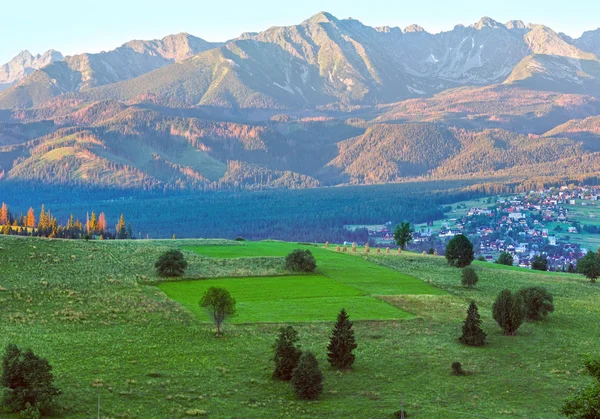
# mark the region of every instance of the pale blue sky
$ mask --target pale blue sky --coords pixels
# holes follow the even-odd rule
[[[269,27],[295,24],[322,10],[328,11],[339,18],[351,17],[373,26],[389,25],[403,27],[416,22],[430,32],[449,30],[458,22],[466,25],[476,22],[481,16],[489,16],[501,22],[518,18],[526,22],[543,23],[558,31],[577,37],[585,30],[595,29],[600,26],[600,0],[451,0],[327,0],[222,0],[218,1],[196,0],[101,0],[92,2],[84,0],[32,0],[26,1],[0,0],[0,65],[25,49],[37,54],[53,47],[67,55],[84,52],[95,52],[112,49],[131,39],[153,39],[180,32],[187,32],[211,41],[226,40],[248,31],[260,31]]]

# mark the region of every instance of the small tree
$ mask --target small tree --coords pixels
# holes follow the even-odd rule
[[[577,267],[577,272],[584,275],[594,284],[599,276],[600,278],[600,259],[597,254],[592,251],[588,251],[588,253],[578,262]]]
[[[292,374],[291,383],[296,394],[300,399],[309,400],[317,399],[323,391],[323,384],[322,386],[323,376],[321,371],[319,368],[318,362],[314,354],[310,351],[306,351],[300,358],[298,365],[294,370]]]
[[[169,250],[162,254],[159,258],[155,264],[155,268],[156,268],[159,275],[165,277],[176,277],[183,276],[186,269],[189,263],[186,261],[182,252],[177,250]]]
[[[514,262],[514,260],[513,256],[509,253],[505,251],[500,254],[497,260],[498,265],[499,264],[508,266],[512,266]]]
[[[338,315],[336,324],[334,326],[328,347],[328,360],[331,365],[339,369],[348,368],[354,363],[355,359],[353,352],[357,347],[355,340],[354,332],[352,329],[352,322],[350,321],[345,309],[342,309]]]
[[[462,343],[471,346],[482,346],[485,344],[486,334],[482,328],[482,322],[479,314],[477,305],[472,300],[467,311],[467,316],[463,325],[462,332],[462,336],[458,339]]]
[[[275,369],[273,373],[274,377],[288,382],[292,377],[293,370],[297,367],[302,351],[300,347],[297,343],[299,339],[297,332],[292,326],[281,327],[279,336],[275,342],[274,346],[275,352],[274,358],[275,364]]]
[[[460,268],[470,265],[474,259],[474,253],[473,246],[469,239],[464,235],[461,234],[456,236],[450,240],[446,248],[445,255],[449,265]]]
[[[505,335],[513,336],[524,321],[525,311],[523,300],[523,298],[518,294],[513,295],[510,290],[503,290],[498,296],[492,307],[493,315],[494,318],[498,324],[503,330]]]
[[[542,255],[536,255],[531,265],[532,270],[545,271],[549,270],[548,269],[547,259],[541,256]]]
[[[316,261],[311,251],[307,249],[305,250],[300,249],[296,249],[286,257],[286,269],[291,271],[302,272],[314,272],[317,266]]]
[[[477,274],[473,268],[469,266],[466,267],[462,269],[461,281],[462,285],[469,288],[473,288],[477,283],[478,282],[478,278]]]
[[[528,287],[526,288],[522,288],[518,293],[523,299],[525,310],[525,316],[530,321],[544,320],[548,314],[554,311],[553,301],[553,297],[544,287]]]
[[[586,387],[579,389],[576,394],[566,399],[561,410],[564,415],[571,418],[582,419],[600,418],[600,359],[593,359],[589,357],[584,362],[586,369],[595,381]]]
[[[53,399],[62,392],[53,385],[54,379],[51,366],[47,360],[39,357],[30,350],[23,351],[14,344],[8,344],[2,362],[2,374],[0,378],[0,386],[5,389],[3,403],[14,412],[20,412],[27,409],[43,413],[49,413]]]
[[[410,223],[405,221],[400,224],[396,226],[394,233],[394,239],[397,244],[403,251],[409,243],[413,240],[412,234],[413,230],[411,227]]]
[[[221,328],[225,319],[235,314],[236,310],[235,306],[236,302],[235,300],[226,289],[217,287],[210,287],[205,293],[200,302],[200,306],[206,308],[209,314],[217,327],[217,336],[221,336]]]

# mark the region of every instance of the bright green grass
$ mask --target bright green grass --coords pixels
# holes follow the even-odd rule
[[[339,253],[316,246],[277,242],[245,242],[237,246],[211,246],[185,247],[202,255],[221,258],[232,258],[266,256],[285,256],[295,249],[300,248],[310,249],[317,261],[317,270],[320,274],[324,275],[360,290],[369,295],[431,294],[436,295],[443,295],[445,292],[412,276],[384,267],[373,264],[356,255]],[[392,258],[396,255],[389,255],[385,257]]]
[[[234,323],[269,322],[302,322],[326,320],[334,320],[341,308],[345,308],[353,313],[353,320],[377,320],[410,318],[412,316],[386,303],[365,295],[359,290],[323,276],[291,276],[285,277],[251,278],[227,278],[215,280],[188,281],[164,283],[159,286],[169,297],[179,302],[205,322],[210,320],[205,310],[199,306],[199,300],[210,286],[225,287],[237,301],[238,314],[230,320]]]

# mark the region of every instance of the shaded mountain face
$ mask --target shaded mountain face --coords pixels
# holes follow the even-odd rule
[[[600,113],[600,66],[596,48],[597,30],[574,40],[547,27],[515,21],[501,23],[487,17],[469,26],[456,26],[453,30],[432,35],[416,24],[402,29],[389,27],[372,28],[354,19],[339,19],[323,11],[296,25],[245,34],[225,44],[213,44],[183,33],[152,41],[132,41],[110,52],[77,55],[49,63],[0,93],[0,181],[19,180],[37,183],[146,189],[196,190],[294,188],[397,182],[408,180],[462,178],[543,179],[576,179],[600,175],[599,117]]]
[[[16,83],[24,79],[36,70],[54,62],[62,60],[64,58],[60,52],[52,50],[49,50],[42,54],[32,55],[29,51],[25,50],[8,62],[0,67],[0,91],[4,90]]]

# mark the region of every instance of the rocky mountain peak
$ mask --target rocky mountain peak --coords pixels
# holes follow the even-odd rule
[[[426,33],[426,30],[422,27],[416,24],[411,24],[413,25],[408,26],[404,29],[404,33],[422,32]]]
[[[482,17],[478,22],[472,25],[472,27],[478,30],[481,30],[486,27],[495,29],[504,28],[506,27],[502,24],[489,17]]]

